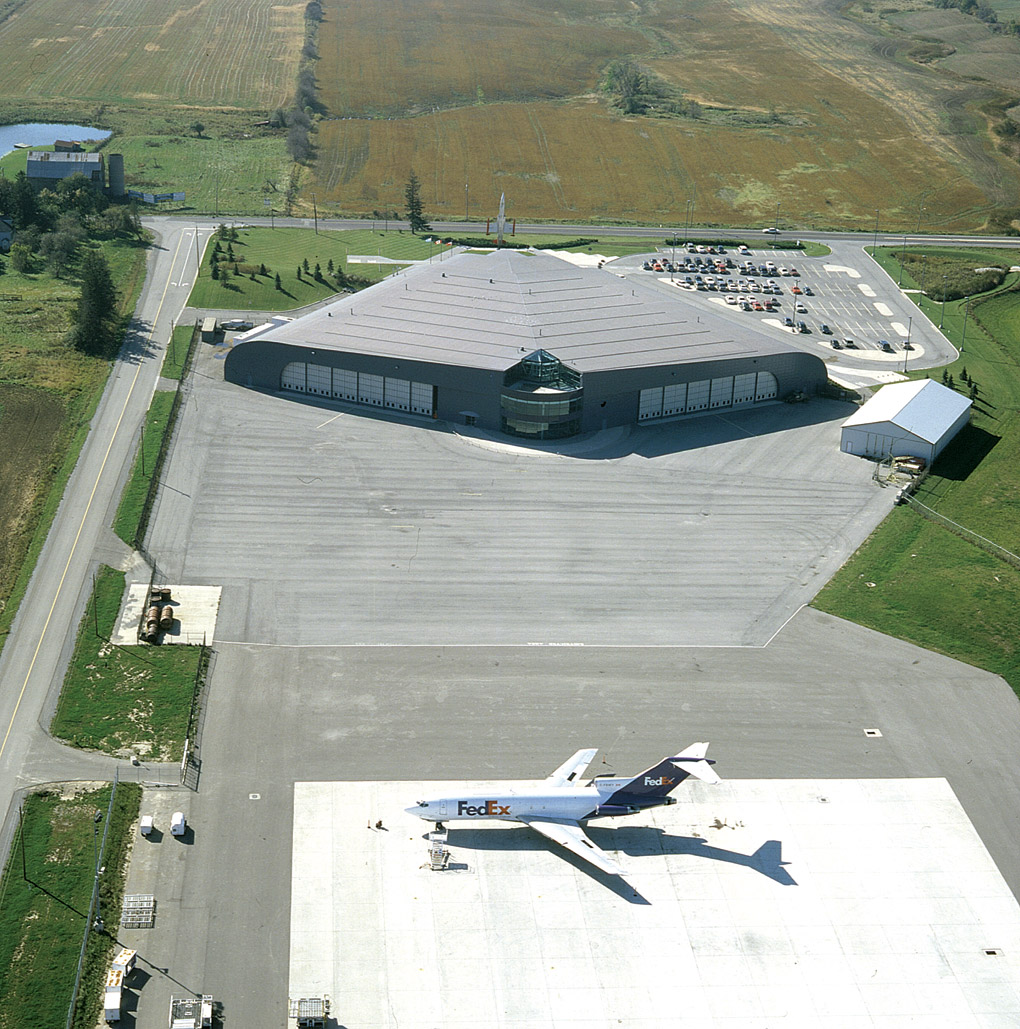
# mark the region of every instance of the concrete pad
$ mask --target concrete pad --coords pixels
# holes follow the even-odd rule
[[[148,547],[167,580],[223,585],[225,604],[217,626],[217,640],[299,645],[520,644],[764,645],[796,610],[811,598],[889,511],[895,497],[872,483],[870,464],[839,451],[839,432],[852,406],[820,398],[803,405],[760,405],[564,442],[554,449],[484,448],[447,427],[335,405],[264,394],[226,384],[206,352],[201,354],[151,521]]]
[[[744,780],[677,790],[677,805],[632,818],[592,824],[589,836],[629,868],[626,881],[591,870],[526,828],[498,822],[448,824],[454,871],[431,872],[425,864],[427,823],[402,812],[423,793],[456,791],[456,783],[295,783],[289,996],[331,995],[334,1017],[349,1029],[396,1024],[406,1027],[585,1026],[813,1027],[1017,1024],[1020,1016],[1020,910],[945,779],[871,780]],[[385,830],[368,829],[381,817]]]
[[[162,643],[194,645],[212,641],[214,637],[222,587],[195,585],[171,585],[171,606],[176,610],[172,627],[162,633]],[[121,646],[138,644],[140,623],[145,611],[149,588],[148,583],[130,583],[127,588],[111,639],[113,643]]]

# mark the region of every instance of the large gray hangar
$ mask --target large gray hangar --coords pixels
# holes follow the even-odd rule
[[[360,293],[288,323],[268,326],[250,333],[227,354],[225,379],[247,387],[312,394],[344,402],[482,427],[529,439],[553,439],[610,427],[769,401],[795,390],[814,392],[827,381],[823,361],[772,339],[724,312],[709,312],[650,286],[625,281],[608,271],[578,267],[549,254],[506,250],[486,254],[466,253],[414,267]]]

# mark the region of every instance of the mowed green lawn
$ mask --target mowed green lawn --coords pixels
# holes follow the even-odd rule
[[[339,287],[328,271],[330,261],[352,278],[370,282],[378,281],[400,268],[400,264],[375,264],[348,261],[349,256],[383,256],[395,261],[425,260],[447,250],[409,232],[364,230],[336,231],[284,228],[253,228],[239,231],[237,240],[231,243],[238,267],[245,264],[258,268],[265,264],[267,274],[233,274],[229,259],[221,261],[219,267],[229,273],[217,280],[212,279],[211,270],[214,242],[207,246],[200,275],[189,299],[189,306],[206,309],[269,311],[294,309],[322,300],[338,292]],[[316,263],[320,267],[323,282],[314,278]],[[274,287],[277,272],[281,280],[281,290]],[[220,241],[222,253],[227,254],[227,242]]]
[[[815,607],[1002,674],[1020,693],[1020,571],[906,507],[896,509],[815,600]],[[946,304],[944,332],[964,352],[947,370],[958,384],[965,373],[979,385],[972,421],[941,457],[917,493],[918,499],[949,518],[1013,552],[1020,553],[1020,293],[1006,289],[972,302],[968,316],[963,301]],[[924,303],[937,325],[942,305]],[[1017,254],[999,252],[1001,258],[1016,262]]]

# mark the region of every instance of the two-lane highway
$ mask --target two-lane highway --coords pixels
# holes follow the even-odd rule
[[[17,790],[33,783],[69,777],[112,778],[117,762],[64,749],[64,760],[57,762],[41,719],[50,711],[87,596],[97,549],[107,545],[111,518],[132,459],[142,423],[156,385],[171,321],[185,304],[195,272],[197,256],[212,230],[165,220],[156,228],[162,235],[150,254],[146,283],[123,347],[112,371],[87,438],[0,659],[0,808],[6,815],[0,842],[0,854],[6,854],[14,821],[12,804]],[[121,778],[145,778],[155,771],[120,762]]]

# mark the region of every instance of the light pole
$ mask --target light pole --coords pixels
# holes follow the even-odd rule
[[[961,355],[963,353],[965,344],[968,317],[969,313],[970,299],[968,298],[965,302],[965,316],[963,326],[960,351]]]
[[[940,331],[943,327],[946,300],[947,278],[947,274],[943,274],[943,283],[941,307],[940,320],[939,325]]]
[[[465,222],[467,222],[469,217],[469,185],[466,181],[465,186]]]
[[[777,201],[776,206],[776,212],[774,226],[778,230],[779,228],[779,217],[781,201]]]
[[[875,222],[874,237],[873,250],[877,251],[877,240],[879,224],[879,216],[880,212],[879,209],[876,209],[875,214],[876,215]]]
[[[900,270],[899,274],[898,287],[902,288],[902,281],[905,258],[905,252],[907,237],[904,233],[902,248],[900,258]]]
[[[908,319],[908,330],[904,348],[904,376],[907,372],[907,365],[910,346],[910,338],[912,327],[912,315]]]

